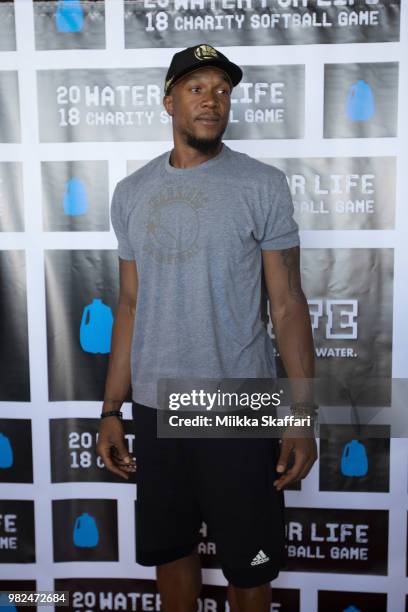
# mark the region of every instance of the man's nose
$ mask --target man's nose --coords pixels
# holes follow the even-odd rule
[[[206,106],[210,106],[212,107],[217,105],[218,104],[218,100],[216,96],[213,92],[207,92],[203,97],[202,104]]]

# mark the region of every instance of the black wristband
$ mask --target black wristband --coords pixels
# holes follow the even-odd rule
[[[102,412],[100,416],[102,418],[110,416],[116,416],[122,419],[123,417],[123,413],[119,410],[112,410],[110,411]]]

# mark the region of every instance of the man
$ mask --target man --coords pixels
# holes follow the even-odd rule
[[[232,612],[263,612],[270,609],[271,595],[270,583],[284,563],[283,487],[306,476],[317,457],[315,437],[283,436],[280,452],[278,440],[214,439],[180,440],[156,438],[157,380],[168,377],[223,378],[266,378],[276,376],[272,343],[260,314],[262,273],[270,302],[274,330],[286,373],[292,379],[312,379],[314,350],[308,308],[300,283],[298,228],[292,217],[293,207],[285,175],[279,170],[231,149],[221,141],[229,119],[232,89],[242,78],[242,70],[213,47],[203,44],[175,53],[167,74],[163,103],[173,122],[174,147],[117,184],[110,213],[119,244],[120,294],[114,325],[103,412],[97,451],[110,471],[125,478],[135,467],[124,443],[123,430],[118,412],[131,383],[135,426],[138,481],[136,517],[136,558],[140,564],[157,566],[157,580],[164,612],[194,612],[201,587],[201,571],[197,549],[200,524],[205,520],[217,549],[217,556],[229,584],[228,597]],[[291,450],[295,458],[293,468],[286,469]]]

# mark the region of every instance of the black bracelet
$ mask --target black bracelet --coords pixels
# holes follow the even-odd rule
[[[100,416],[102,418],[110,416],[116,416],[122,419],[123,417],[123,413],[119,410],[112,410],[110,411],[102,412]]]

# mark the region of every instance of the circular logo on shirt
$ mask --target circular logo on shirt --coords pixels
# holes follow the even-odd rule
[[[184,261],[193,256],[197,251],[197,241],[199,234],[199,210],[201,206],[201,199],[197,191],[193,190],[172,188],[151,199],[146,229],[149,239],[148,248],[157,261],[172,263]]]

